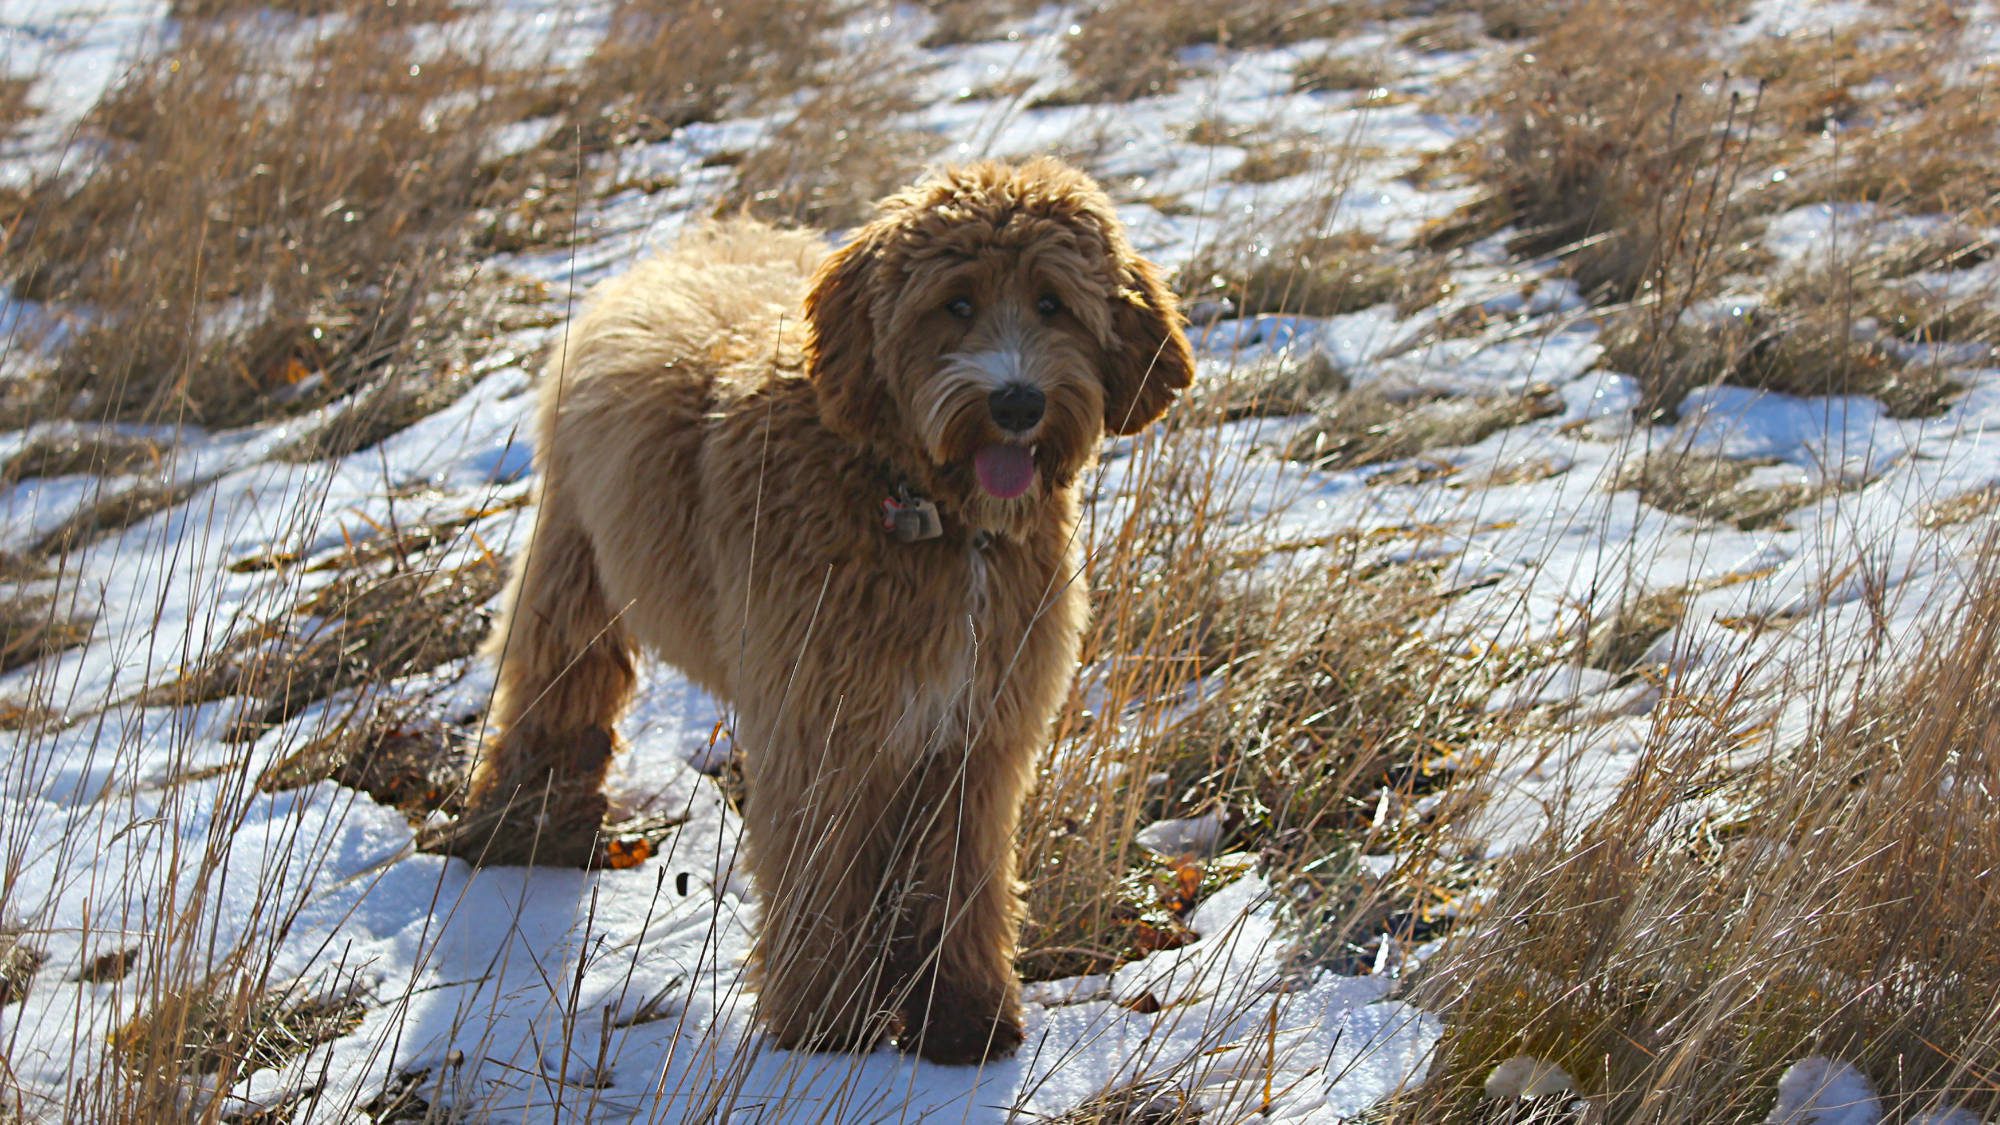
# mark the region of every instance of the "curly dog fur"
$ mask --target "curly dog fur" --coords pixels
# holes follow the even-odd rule
[[[1131,249],[1107,198],[1087,177],[1054,161],[951,168],[887,199],[851,243],[829,255],[820,236],[740,220],[710,224],[595,292],[546,378],[539,417],[539,519],[489,650],[500,660],[492,727],[452,849],[483,862],[590,863],[605,804],[602,786],[642,645],[736,709],[735,740],[745,749],[747,856],[763,904],[754,960],[761,1020],[783,1046],[862,1050],[887,1033],[934,1061],[973,1061],[1013,1051],[1021,1036],[1014,949],[1021,913],[1013,838],[1035,757],[1072,679],[1087,610],[1076,531],[1079,482],[1106,434],[1132,434],[1158,417],[1193,374],[1180,316],[1156,269]],[[884,530],[884,500],[936,506],[935,535],[905,539]]]

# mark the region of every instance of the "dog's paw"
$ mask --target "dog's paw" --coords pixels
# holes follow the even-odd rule
[[[1005,1058],[1013,1054],[1023,1041],[1023,1029],[1017,1008],[1011,1005],[998,1012],[983,1011],[977,1006],[947,1003],[941,994],[926,1013],[923,1005],[913,1005],[904,1012],[902,1029],[897,1045],[902,1050],[915,1053],[929,1062],[945,1065],[967,1065]]]
[[[427,826],[417,834],[416,846],[419,851],[459,857],[474,866],[521,866],[589,868],[620,865],[607,860],[593,820],[587,828],[580,824],[548,824],[522,812],[487,812],[472,809],[456,820],[442,825]]]
[[[892,1012],[877,1012],[866,1018],[829,1023],[825,1018],[812,1018],[801,1021],[795,1026],[768,1025],[767,1030],[777,1045],[787,1050],[823,1053],[865,1053],[873,1049],[896,1030],[900,1023]]]

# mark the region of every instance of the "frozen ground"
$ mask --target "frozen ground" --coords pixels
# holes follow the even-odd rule
[[[335,1120],[400,1082],[430,1101],[494,1120],[1034,1120],[1171,1071],[1223,1120],[1265,1107],[1271,1120],[1341,1121],[1422,1075],[1438,1023],[1394,999],[1392,978],[1285,973],[1289,948],[1271,889],[1250,873],[1200,905],[1192,922],[1201,940],[1110,974],[1031,987],[1027,1044],[1015,1059],[981,1068],[938,1068],[883,1050],[862,1058],[791,1055],[760,1040],[740,973],[756,899],[732,865],[740,827],[703,767],[721,714],[672,672],[650,667],[613,788],[625,810],[682,818],[661,855],[636,868],[598,873],[484,870],[413,852],[402,816],[332,782],[266,795],[247,785],[343,713],[337,698],[246,744],[221,740],[240,703],[148,707],[138,690],[198,664],[240,624],[282,612],[305,587],[334,577],[230,567],[272,553],[311,560],[398,527],[481,512],[435,562],[449,566],[523,543],[530,386],[543,330],[529,330],[463,399],[380,445],[332,463],[285,464],[267,456],[312,419],[223,433],[180,433],[163,475],[198,485],[185,502],[85,548],[49,589],[96,620],[90,643],[0,677],[0,697],[44,699],[79,722],[11,749],[4,766],[8,925],[31,930],[48,955],[24,998],[3,1011],[6,1063],[30,1113],[43,1115],[103,1064],[110,1032],[135,1014],[138,996],[74,977],[94,958],[170,928],[213,950],[218,973],[249,939],[276,952],[269,979],[365,999],[362,1021],[341,1037],[217,1093],[244,1109],[317,1087],[312,1118]],[[1692,590],[1688,614],[1655,648],[1678,666],[1775,683],[1826,663],[1892,656],[1958,589],[1978,523],[1924,527],[1928,506],[2000,484],[2000,375],[1990,356],[1938,355],[1968,389],[1942,418],[1891,420],[1872,399],[1802,399],[1725,387],[1702,392],[1670,427],[1633,425],[1634,381],[1596,366],[1602,350],[1572,286],[1492,242],[1457,263],[1455,305],[1482,305],[1493,325],[1471,338],[1434,338],[1439,308],[1399,319],[1388,306],[1327,320],[1263,317],[1201,326],[1203,380],[1218,380],[1263,353],[1324,350],[1362,382],[1406,393],[1557,395],[1561,412],[1425,458],[1467,481],[1530,465],[1489,488],[1394,482],[1396,464],[1322,473],[1275,456],[1294,420],[1239,421],[1222,434],[1244,533],[1301,541],[1346,528],[1379,531],[1377,550],[1449,559],[1461,595],[1435,627],[1470,644],[1530,646],[1569,634],[1649,591]],[[1070,16],[1052,7],[1001,41],[923,51],[925,105],[908,122],[935,133],[938,159],[1067,150],[1131,189],[1124,213],[1143,249],[1170,268],[1228,232],[1337,191],[1326,223],[1399,241],[1467,201],[1469,189],[1415,187],[1402,174],[1478,124],[1425,109],[1424,94],[1491,61],[1482,51],[1418,52],[1379,29],[1343,45],[1399,76],[1388,92],[1292,93],[1291,68],[1324,45],[1189,55],[1201,73],[1172,94],[1114,107],[1024,108],[1064,79],[1052,45]],[[1592,669],[1552,663],[1495,692],[1495,710],[1576,705],[1592,717],[1559,740],[1492,746],[1502,785],[1476,826],[1476,847],[1497,856],[1609,795],[1647,734],[1653,694]],[[41,120],[0,152],[0,183],[19,182],[63,158],[70,128],[135,49],[170,32],[158,3],[84,5],[38,0],[0,10],[0,70],[40,74]],[[702,163],[770,124],[746,119],[696,127],[617,159],[631,168],[673,174],[676,187],[593,204],[578,251],[515,255],[498,264],[549,283],[553,304],[663,242],[729,185],[730,170]],[[1628,458],[1673,448],[1757,461],[1752,484],[1827,486],[1823,496],[1756,532],[1668,514],[1611,485]],[[1186,141],[1188,125],[1209,117],[1335,137],[1356,157],[1267,184],[1227,182],[1244,149]],[[19,481],[0,492],[0,549],[22,550],[112,483],[76,476]],[[1773,253],[1794,258],[1893,235],[1867,209],[1814,206],[1779,218],[1765,236]],[[455,663],[395,688],[445,714],[477,714],[490,682],[484,669]],[[1805,714],[1779,713],[1745,752],[1765,754],[1802,730]],[[1114,457],[1096,498],[1107,514],[1128,498]],[[891,18],[889,41],[914,43],[925,17],[905,9]],[[1000,100],[965,95],[1025,76],[1030,95]],[[35,434],[0,435],[3,456]],[[1311,546],[1283,565],[1314,566]]]

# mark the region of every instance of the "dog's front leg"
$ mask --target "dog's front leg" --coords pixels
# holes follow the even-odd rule
[[[982,740],[967,748],[941,750],[931,761],[911,814],[926,825],[909,854],[912,892],[906,900],[891,959],[897,970],[902,1045],[934,1062],[956,1064],[978,1062],[1011,1054],[1022,1040],[1018,977],[1013,964],[1022,913],[1014,838],[1032,750]]]
[[[890,843],[881,828],[888,792],[864,764],[795,750],[826,741],[773,733],[747,750],[748,798],[745,810],[747,854],[763,908],[754,953],[759,1018],[780,1045],[803,1050],[867,1050],[889,1030],[896,1013],[883,996],[887,981],[885,959],[895,898]]]

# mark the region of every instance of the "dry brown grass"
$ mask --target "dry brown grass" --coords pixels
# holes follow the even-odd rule
[[[1782,279],[1774,288],[1768,305],[1714,320],[1664,323],[1656,306],[1627,313],[1606,328],[1603,366],[1634,376],[1641,385],[1640,418],[1671,420],[1690,389],[1723,382],[1801,396],[1862,394],[1879,398],[1893,417],[1926,417],[1940,414],[1960,387],[1936,363],[1911,361],[1862,330],[1862,319],[1873,316],[1896,333],[1929,343],[1949,335],[1991,336],[1997,323],[1969,296],[1965,306],[1947,303],[1926,306],[1903,290],[1856,288],[1867,283],[1864,274],[1845,270]]]
[[[528,327],[548,325],[558,320],[545,285],[505,277],[490,269],[461,275],[436,289],[421,309],[412,314],[403,332],[367,360],[374,374],[319,424],[307,428],[272,453],[276,460],[298,462],[339,457],[371,447],[453,402],[493,370],[527,358],[503,345],[506,334]]]
[[[1756,463],[1681,451],[1652,453],[1624,467],[1612,486],[1617,489],[1636,489],[1642,502],[1665,511],[1704,520],[1726,521],[1745,531],[1780,525],[1785,514],[1817,498],[1823,490],[1796,482],[1765,488],[1742,487]]]
[[[169,482],[142,480],[119,488],[108,488],[100,485],[91,501],[80,506],[67,518],[38,539],[32,550],[35,555],[49,560],[62,557],[104,536],[122,531],[185,502],[207,482],[196,480]]]
[[[663,139],[685,123],[712,119],[732,107],[741,109],[755,99],[798,89],[830,55],[825,36],[853,5],[840,1],[806,4],[764,0],[719,4],[701,0],[619,0],[612,10],[608,32],[582,69],[582,78],[564,93],[573,134],[555,138],[561,152],[578,142],[586,152],[604,151],[620,145]]]
[[[235,696],[246,697],[246,707],[225,738],[248,741],[299,713],[306,706],[345,691],[375,686],[472,654],[490,625],[481,609],[497,594],[504,579],[503,560],[488,555],[458,566],[443,567],[423,552],[364,554],[334,580],[302,598],[289,614],[244,626],[204,662],[171,681],[149,687],[143,698],[151,706],[178,706]]]
[[[1968,523],[2000,509],[2000,485],[1988,485],[1984,487],[1968,490],[1926,505],[1919,514],[1919,524],[1928,530]]]
[[[32,80],[16,76],[0,76],[0,137],[7,136],[34,112],[28,96],[33,84]]]
[[[1294,88],[1303,91],[1339,91],[1385,87],[1390,76],[1382,64],[1371,59],[1353,55],[1327,53],[1301,63],[1294,72]]]
[[[0,466],[0,483],[12,483],[30,477],[54,477],[75,474],[118,476],[159,468],[167,452],[161,443],[152,439],[99,430],[37,435]]]
[[[47,955],[29,936],[11,928],[0,929],[0,1007],[19,1002],[27,995],[35,975],[46,962]]]
[[[1035,0],[922,0],[919,6],[936,18],[934,25],[921,44],[929,49],[990,40],[1003,34],[1002,26],[1007,20],[1032,14],[1039,5]]]
[[[319,401],[366,381],[379,354],[401,337],[452,254],[458,225],[482,191],[478,168],[487,129],[509,116],[508,97],[462,95],[509,86],[506,77],[463,55],[417,56],[407,27],[362,19],[315,40],[293,62],[244,23],[190,23],[172,53],[146,60],[104,98],[85,124],[106,146],[104,158],[82,171],[38,184],[9,233],[6,273],[23,295],[93,307],[96,314],[66,341],[49,389],[53,404],[83,414],[228,422]]]
[[[1349,376],[1324,351],[1314,349],[1302,352],[1287,352],[1236,364],[1196,382],[1183,409],[1206,420],[1225,422],[1253,416],[1282,416],[1307,413],[1332,396],[1344,395],[1350,388]]]
[[[739,160],[736,187],[717,204],[718,212],[742,210],[781,223],[843,228],[859,225],[870,214],[873,202],[908,183],[940,142],[933,135],[897,125],[895,115],[912,107],[902,90],[907,82],[891,60],[865,58],[845,60],[836,77],[833,73],[763,143]]]
[[[1314,139],[1302,137],[1273,137],[1254,142],[1246,151],[1245,158],[1228,172],[1229,181],[1241,183],[1268,183],[1312,172],[1319,166],[1321,159],[1320,147]]]
[[[1231,242],[1210,246],[1181,269],[1175,285],[1192,298],[1227,299],[1241,316],[1271,313],[1316,316],[1337,315],[1391,302],[1404,317],[1430,305],[1452,292],[1449,266],[1444,256],[1420,251],[1396,251],[1367,234],[1355,232],[1288,237],[1280,231],[1266,231],[1262,237],[1247,244]]]
[[[314,1047],[358,1028],[368,1007],[359,988],[312,989],[301,983],[265,990],[243,977],[223,973],[196,987],[154,996],[148,1008],[112,1033],[111,1043],[133,1078],[132,1101],[176,1119],[186,1112],[186,1093],[178,1084],[188,1074],[218,1076],[222,1086],[252,1071],[276,1066]]]
[[[1439,397],[1398,400],[1366,387],[1323,402],[1311,423],[1294,434],[1283,450],[1283,456],[1329,470],[1346,469],[1415,457],[1433,449],[1476,444],[1500,430],[1561,412],[1560,400],[1547,387],[1537,387],[1522,395]]]
[[[1176,56],[1179,50],[1207,42],[1242,47],[1268,46],[1336,35],[1354,22],[1357,13],[1348,5],[1300,3],[1296,0],[1105,0],[1082,18],[1063,45],[1063,58],[1073,76],[1071,85],[1047,104],[1121,101],[1171,90],[1186,73]]]
[[[1142,499],[1092,566],[1095,615],[1076,701],[1066,713],[1023,833],[1031,920],[1023,941],[1022,972],[1036,978],[1099,970],[1188,939],[1179,918],[1245,861],[1203,855],[1165,862],[1137,848],[1133,833],[1153,819],[1215,813],[1224,827],[1213,853],[1254,853],[1272,882],[1293,885],[1304,947],[1320,964],[1343,960],[1389,916],[1414,918],[1426,890],[1413,883],[1355,891],[1324,860],[1398,845],[1428,855],[1422,834],[1403,835],[1402,808],[1444,780],[1427,765],[1449,747],[1464,745],[1494,721],[1477,709],[1484,664],[1418,626],[1448,598],[1429,567],[1365,562],[1358,537],[1311,544],[1269,543],[1212,519],[1233,483],[1198,451],[1208,435],[1186,430],[1142,451]],[[1261,581],[1239,573],[1248,556],[1277,560],[1301,550],[1297,563]],[[1384,785],[1398,815],[1382,817]]]
[[[10,671],[34,662],[52,653],[84,643],[91,634],[91,621],[67,611],[58,597],[46,594],[9,592],[0,596],[0,672]]]
[[[267,769],[255,782],[261,792],[283,792],[326,780],[365,793],[378,804],[401,810],[414,826],[436,811],[456,815],[460,808],[463,784],[473,756],[472,734],[400,701],[379,703],[362,714],[352,716]]]
[[[1719,228],[1730,220],[1727,203],[1745,132],[1731,104],[1705,90],[1722,69],[1704,53],[1704,41],[1731,9],[1724,0],[1684,0],[1664,5],[1627,0],[1573,0],[1508,73],[1491,99],[1500,132],[1480,173],[1496,193],[1488,221],[1520,226],[1514,248],[1524,254],[1558,253],[1584,290],[1621,300],[1666,287],[1667,272],[1692,270],[1705,251],[1730,240]]]
[[[1986,796],[2000,780],[2000,758],[1978,751],[2000,736],[2000,683],[1989,674],[2000,652],[2000,557],[1987,544],[1965,601],[1928,633],[1913,666],[1891,681],[1827,703],[1803,745],[1736,772],[1720,766],[1729,751],[1759,737],[1748,716],[1766,702],[1742,697],[1727,684],[1669,687],[1654,738],[1606,814],[1510,863],[1483,923],[1429,966],[1416,997],[1448,1017],[1442,1074],[1400,1120],[1436,1120],[1467,1111],[1486,1072],[1501,1059],[1524,1053],[1565,1065],[1608,1120],[1760,1120],[1780,1069],[1811,1052],[1853,1061],[1881,1087],[1893,1118],[1963,1102],[1982,1115],[1993,1110],[1990,1077],[2000,1065],[2000,967],[1990,939],[2000,914],[1987,874],[2000,858],[2000,833]]]
[[[1627,673],[1640,666],[1651,648],[1660,638],[1679,625],[1687,610],[1688,591],[1679,587],[1664,590],[1632,594],[1623,599],[1609,616],[1590,625],[1583,638],[1582,657],[1586,666],[1619,674]]]
[[[2000,199],[1991,170],[2000,162],[2000,96],[1995,96],[1996,75],[1990,63],[1969,76],[1953,75],[1949,59],[1964,54],[1955,41],[1960,30],[1954,27],[1950,35],[1930,39],[1917,69],[1898,84],[1899,104],[1870,100],[1866,107],[1870,118],[1842,136],[1841,144],[1801,182],[1797,199],[1867,200],[1919,213],[1992,216]]]

